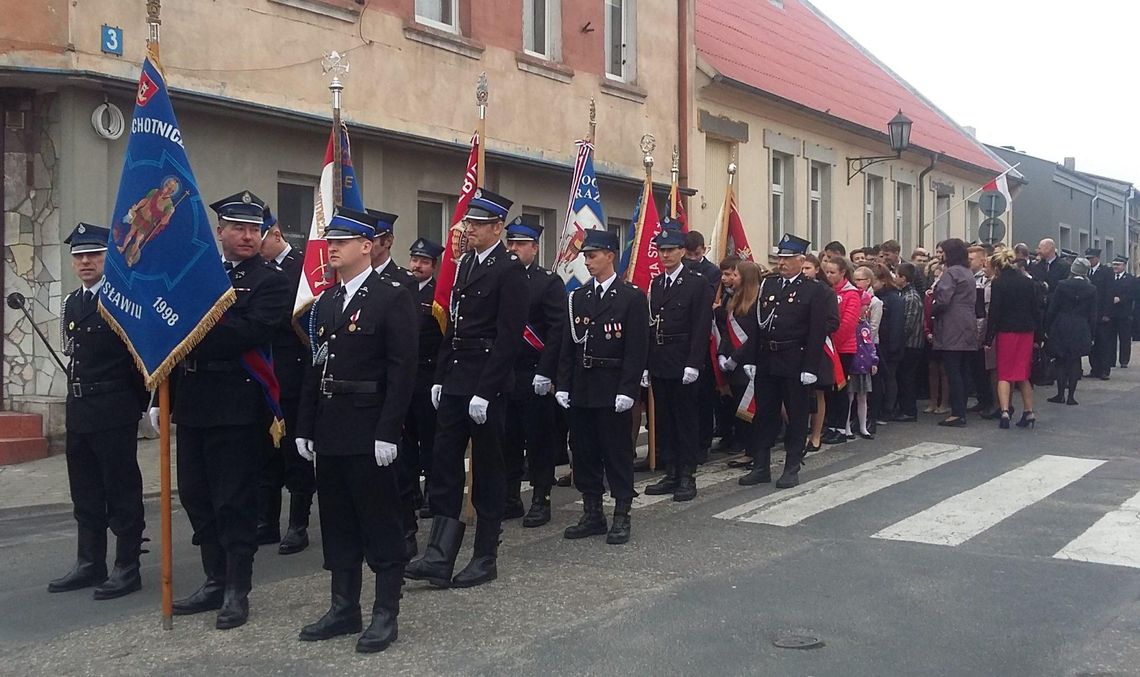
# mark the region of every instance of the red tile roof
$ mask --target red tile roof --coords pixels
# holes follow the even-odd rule
[[[783,10],[767,0],[696,0],[694,31],[698,56],[726,78],[814,110],[884,134],[887,122],[900,109],[914,121],[910,143],[998,173],[1005,168],[982,148],[977,141],[921,97],[815,9],[797,0],[784,0]]]

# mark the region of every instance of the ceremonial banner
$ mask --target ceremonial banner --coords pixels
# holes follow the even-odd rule
[[[686,213],[681,198],[678,185],[674,182],[671,187],[669,200],[670,208],[670,217],[675,221],[679,222],[681,232],[687,233],[689,230]]]
[[[652,193],[652,185],[648,179],[643,189],[638,212],[634,224],[634,236],[628,266],[625,272],[625,278],[647,294],[651,282],[663,269],[654,239],[662,231]]]
[[[605,220],[592,158],[593,146],[589,141],[577,141],[578,151],[571,187],[565,224],[559,243],[559,252],[555,270],[562,277],[568,290],[574,290],[590,278],[580,251],[587,229],[605,229]]]
[[[744,260],[754,261],[753,253],[749,245],[746,233],[740,217],[733,189],[730,185],[726,192],[726,196],[717,219],[718,226],[713,240],[714,252],[723,252],[723,255],[735,255]],[[723,248],[716,248],[722,241],[723,237]]]
[[[479,135],[475,134],[472,138],[470,152],[459,196],[446,239],[443,243],[444,251],[440,259],[433,305],[433,314],[439,323],[442,331],[446,331],[446,327],[450,314],[451,293],[458,273],[458,262],[467,247],[463,223],[469,203],[478,188]]]
[[[100,289],[100,312],[131,351],[149,389],[155,388],[212,327],[236,298],[223,265],[201,195],[192,172],[158,61],[152,52],[143,63],[118,194],[112,218],[105,267],[105,279]]]
[[[336,206],[335,202],[334,131],[331,131],[324,159],[320,182],[314,201],[314,211],[304,256],[302,274],[300,278],[294,304],[293,315],[295,319],[302,315],[324,290],[336,283],[336,274],[328,264],[328,247],[323,235],[327,222],[333,216]],[[341,127],[341,206],[362,213],[365,207],[352,165],[349,139],[346,126]]]

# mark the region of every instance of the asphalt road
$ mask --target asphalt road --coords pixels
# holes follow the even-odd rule
[[[994,423],[974,419],[966,429],[938,429],[930,416],[918,423],[888,425],[874,442],[856,441],[811,456],[799,490],[739,487],[719,457],[702,470],[700,496],[688,505],[642,497],[634,508],[632,542],[608,547],[601,538],[570,542],[560,536],[580,510],[573,490],[556,488],[554,523],[538,530],[507,526],[497,582],[470,590],[435,591],[416,583],[405,588],[399,641],[381,656],[356,656],[352,637],[314,644],[295,641],[296,631],[327,607],[327,577],[320,569],[319,545],[297,556],[259,555],[249,625],[226,633],[212,630],[213,615],[177,618],[174,632],[160,630],[157,555],[144,556],[144,591],[113,602],[93,602],[86,591],[49,596],[45,581],[66,571],[73,558],[72,525],[68,514],[0,519],[0,664],[5,674],[209,674],[238,669],[242,674],[799,675],[877,675],[1140,675],[1140,423],[1136,418],[1140,370],[1115,371],[1112,382],[1082,382],[1079,408],[1045,403],[1042,388],[1036,429],[999,431]],[[182,595],[199,585],[200,571],[183,513],[175,512],[175,592]],[[822,645],[811,649],[778,648],[776,640],[815,637]],[[158,532],[154,506],[147,506],[151,537]],[[371,585],[365,584],[364,604],[371,602]]]

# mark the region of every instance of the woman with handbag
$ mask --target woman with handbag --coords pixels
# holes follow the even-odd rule
[[[1074,397],[1076,385],[1082,374],[1082,357],[1089,354],[1098,319],[1095,287],[1087,278],[1090,267],[1089,261],[1084,258],[1078,258],[1072,263],[1069,278],[1059,282],[1051,297],[1045,321],[1046,333],[1046,350],[1055,359],[1057,395],[1047,399],[1053,403],[1078,404]]]
[[[1010,249],[1002,249],[989,258],[995,274],[990,289],[991,293],[985,341],[986,346],[994,347],[997,375],[997,392],[1000,412],[999,427],[1008,430],[1013,411],[1011,405],[1012,384],[1016,383],[1021,394],[1024,410],[1021,418],[1016,425],[1022,428],[1035,427],[1036,417],[1034,411],[1033,390],[1030,376],[1034,346],[1041,331],[1038,291],[1032,279],[1014,265],[1015,253]]]

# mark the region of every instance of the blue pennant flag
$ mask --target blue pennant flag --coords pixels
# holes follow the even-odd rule
[[[580,252],[586,230],[607,228],[592,157],[593,145],[586,141],[578,141],[578,154],[573,173],[566,221],[560,240],[559,255],[556,270],[564,280],[567,290],[573,290],[588,280],[590,276]]]
[[[105,267],[105,281],[100,290],[102,312],[132,352],[149,388],[155,388],[196,344],[234,301],[235,295],[221,261],[202,198],[189,163],[161,70],[152,56],[145,59],[139,81],[129,139],[111,225]]]

